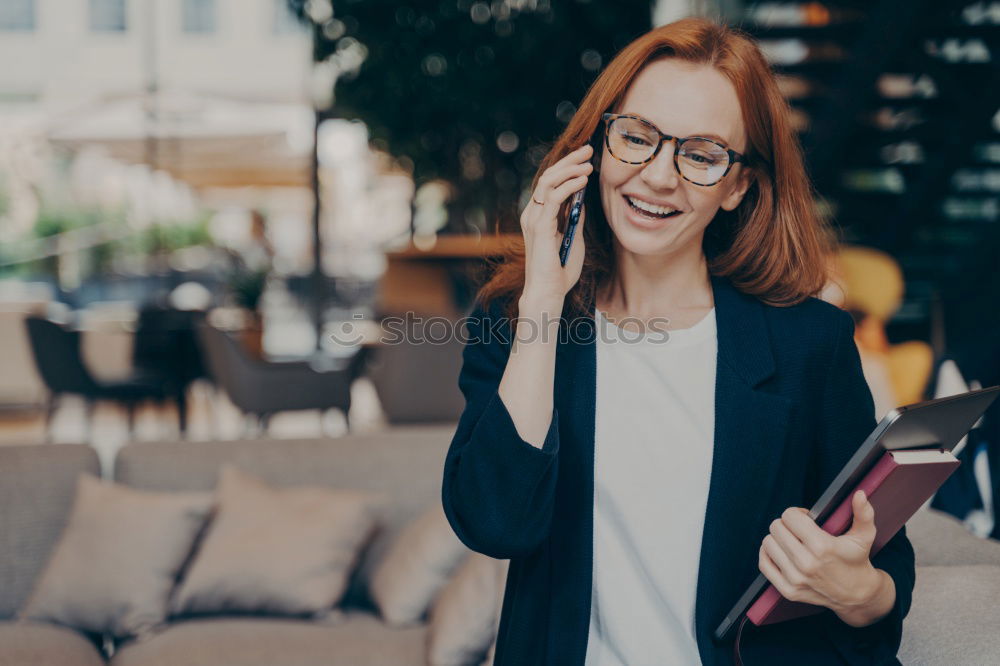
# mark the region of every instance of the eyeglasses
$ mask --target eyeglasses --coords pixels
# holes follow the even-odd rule
[[[674,165],[680,175],[686,180],[700,186],[711,186],[722,180],[736,162],[748,163],[746,157],[711,139],[700,137],[677,138],[663,133],[654,125],[641,117],[621,114],[605,113],[602,117],[606,124],[605,143],[612,156],[621,161],[630,164],[643,164],[654,159],[665,141],[677,141],[674,153]]]

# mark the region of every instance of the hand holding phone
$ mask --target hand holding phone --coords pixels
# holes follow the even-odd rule
[[[537,303],[545,303],[547,307],[555,308],[578,280],[582,268],[583,238],[577,243],[582,248],[572,249],[574,233],[587,222],[583,193],[594,168],[592,160],[593,146],[589,143],[569,153],[545,169],[538,178],[528,204],[522,212],[520,221],[525,245],[525,283],[522,295]],[[564,231],[559,230],[559,214],[568,204],[569,210]]]

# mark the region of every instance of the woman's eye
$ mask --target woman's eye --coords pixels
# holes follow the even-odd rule
[[[712,164],[716,162],[715,158],[713,156],[701,153],[693,152],[688,152],[690,153],[685,153],[685,157],[697,163],[702,164]]]
[[[625,139],[625,140],[636,145],[649,145],[648,141],[644,137],[633,135],[627,134],[622,135]]]

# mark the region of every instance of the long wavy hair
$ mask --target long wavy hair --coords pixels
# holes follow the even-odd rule
[[[603,151],[603,132],[599,131],[603,112],[618,111],[633,80],[647,64],[665,57],[713,67],[731,82],[740,101],[743,122],[749,138],[747,154],[751,183],[739,206],[731,212],[720,209],[706,229],[703,244],[710,274],[727,277],[737,289],[774,306],[794,305],[819,292],[827,280],[827,257],[836,239],[817,214],[812,187],[805,170],[800,146],[790,121],[790,111],[770,67],[754,40],[746,33],[705,18],[690,17],[654,29],[628,44],[606,67],[587,92],[573,118],[542,161],[532,183],[533,190],[545,169],[583,144],[593,142],[597,156]],[[567,295],[566,309],[582,314],[599,289],[616,275],[613,233],[602,211],[599,188],[589,187],[585,199],[587,218],[583,231],[586,249],[580,280]],[[489,278],[477,293],[477,302],[487,307],[497,297],[504,301],[507,315],[513,318],[525,278],[525,256],[523,239],[519,239],[488,267]],[[566,202],[558,213],[559,232],[564,231],[569,208]]]

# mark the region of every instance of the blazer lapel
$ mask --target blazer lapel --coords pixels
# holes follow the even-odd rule
[[[742,592],[748,565],[756,568],[756,558],[749,562],[733,560],[757,553],[760,524],[770,516],[763,516],[766,501],[773,483],[788,429],[791,404],[786,398],[756,388],[776,371],[762,302],[739,291],[726,278],[713,276],[712,281],[716,310],[718,347],[716,381],[714,453],[701,549],[696,601],[696,632],[703,663],[712,664],[712,633]]]
[[[567,567],[572,576],[578,576],[580,584],[565,587],[557,591],[559,606],[576,609],[573,614],[554,614],[550,616],[548,655],[547,663],[584,664],[590,620],[593,567],[593,501],[596,401],[596,330],[590,305],[584,312],[568,318],[560,334],[566,336],[567,344],[558,343],[556,355],[554,404],[559,414],[560,447],[557,492],[551,543],[553,563]],[[583,637],[584,640],[559,640],[564,637]],[[573,520],[557,520],[561,517],[574,516]]]

